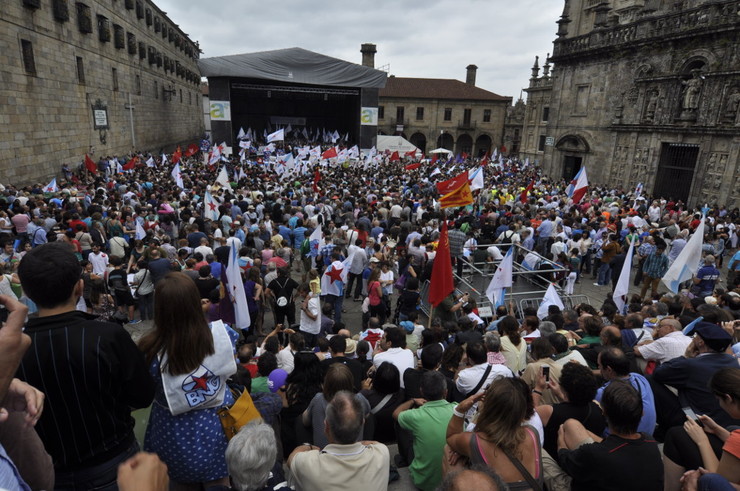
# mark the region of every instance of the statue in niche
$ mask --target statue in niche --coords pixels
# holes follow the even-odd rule
[[[713,172],[717,161],[717,154],[715,153],[711,153],[708,161],[707,168],[707,172]]]
[[[655,89],[648,92],[646,108],[645,117],[646,120],[652,122],[655,120],[655,115],[658,103],[659,96],[659,92]]]
[[[740,91],[736,88],[727,98],[724,110],[724,114],[723,116],[726,121],[733,123],[738,119],[738,111],[740,108]]]
[[[682,107],[685,111],[694,112],[699,108],[699,102],[701,90],[703,83],[700,70],[694,69],[692,72],[692,78],[682,82],[684,88],[684,92],[682,100]]]

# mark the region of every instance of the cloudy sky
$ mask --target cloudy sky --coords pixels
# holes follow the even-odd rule
[[[517,98],[521,89],[527,85],[534,56],[539,55],[542,63],[547,53],[552,51],[552,44],[563,5],[562,0],[411,0],[322,0],[311,2],[304,0],[277,0],[258,2],[251,0],[153,0],[194,41],[199,41],[204,57],[211,57],[293,47],[299,47],[356,63],[361,63],[360,45],[365,42],[377,44],[376,69],[385,66],[388,73],[396,76],[465,79],[465,67],[471,63],[479,66],[476,85],[492,92]]]

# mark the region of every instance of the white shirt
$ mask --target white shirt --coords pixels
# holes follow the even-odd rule
[[[394,365],[398,368],[401,388],[405,388],[403,378],[404,371],[409,368],[413,369],[415,366],[413,353],[409,349],[395,348],[390,348],[389,350],[376,354],[372,362],[377,369],[383,362],[388,362]]]
[[[567,355],[554,361],[556,363],[563,366],[569,362],[573,361],[587,367],[588,365],[585,359],[582,355],[578,350],[571,350]]]
[[[467,368],[460,371],[456,382],[456,386],[459,392],[465,396],[475,388],[481,380],[488,366],[487,362]],[[480,387],[478,392],[483,392],[495,379],[506,377],[513,377],[514,375],[512,371],[504,365],[499,364],[491,365],[491,369],[484,383]]]
[[[92,253],[88,255],[88,260],[91,264],[93,268],[93,272],[95,275],[102,276],[105,272],[109,263],[108,256],[102,252],[97,253],[99,254]]]
[[[316,319],[312,319],[305,311],[301,310],[300,325],[299,330],[311,334],[315,335],[319,333],[321,324],[320,305],[319,298],[311,295],[308,302],[307,309]]]
[[[636,347],[644,359],[649,361],[653,360],[662,363],[684,355],[685,352],[692,339],[691,337],[685,336],[682,332],[674,331],[648,344]]]
[[[277,357],[278,368],[285,370],[289,374],[293,371],[294,367],[294,354],[289,345],[278,352]]]

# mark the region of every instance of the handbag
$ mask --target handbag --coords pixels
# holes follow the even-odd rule
[[[139,299],[139,290],[146,277],[148,273],[148,269],[144,269],[145,272],[138,284],[134,292],[133,293],[133,298],[135,299]]]
[[[394,287],[399,290],[403,290],[405,287],[408,277],[408,273],[404,272],[404,273],[400,275],[394,284]]]
[[[224,406],[217,411],[218,416],[223,428],[227,441],[234,437],[243,426],[256,419],[261,419],[261,415],[255,405],[248,391],[244,390],[240,395],[237,390],[231,389],[233,395],[235,400],[234,404],[229,407]]]

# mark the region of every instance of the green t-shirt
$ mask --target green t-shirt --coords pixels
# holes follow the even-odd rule
[[[413,434],[414,440],[413,446],[414,452],[414,459],[409,468],[414,485],[423,491],[436,489],[442,479],[442,464],[443,452],[446,441],[446,433],[448,424],[453,414],[453,410],[456,404],[441,400],[428,402],[419,408],[404,411],[399,414],[398,421],[400,427],[409,431]]]
[[[251,393],[265,393],[270,392],[268,384],[268,377],[256,377],[252,379],[251,388]]]

